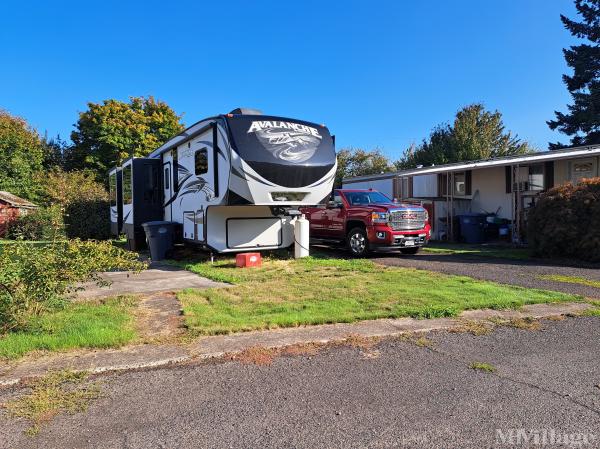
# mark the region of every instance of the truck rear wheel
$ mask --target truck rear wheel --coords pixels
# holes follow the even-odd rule
[[[413,255],[418,253],[420,248],[418,247],[414,247],[410,248],[403,248],[400,250],[402,254]]]
[[[369,244],[366,231],[365,229],[358,227],[351,229],[347,236],[347,246],[351,253],[355,257],[363,257],[367,255],[369,251]]]

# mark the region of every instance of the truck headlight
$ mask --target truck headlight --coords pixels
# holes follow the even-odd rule
[[[373,223],[382,223],[384,224],[388,222],[388,214],[385,212],[372,212],[371,218]]]

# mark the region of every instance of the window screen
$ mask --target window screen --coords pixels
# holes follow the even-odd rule
[[[195,161],[195,175],[200,175],[208,173],[208,152],[206,148],[202,148],[204,149],[197,150],[194,157]]]

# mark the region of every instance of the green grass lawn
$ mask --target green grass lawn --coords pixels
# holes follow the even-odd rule
[[[41,350],[59,351],[80,348],[100,348],[119,347],[132,341],[136,336],[132,311],[136,301],[129,297],[120,297],[94,303],[75,303],[67,305],[64,309],[33,318],[28,331],[13,332],[0,336],[0,358],[7,359],[13,359],[21,357],[32,351]]]
[[[569,283],[582,285],[589,286],[597,288],[600,288],[600,281],[591,279],[587,279],[582,277],[562,275],[555,275],[552,274],[548,275],[541,275],[537,278],[553,281],[565,283]]]
[[[369,319],[405,317],[425,318],[455,316],[465,309],[496,308],[515,308],[526,304],[568,301],[581,301],[581,297],[561,293],[507,286],[466,277],[454,276],[406,268],[382,267],[369,260],[347,260],[320,258],[309,258],[297,260],[264,259],[262,268],[236,269],[232,259],[221,260],[212,265],[206,261],[186,265],[189,270],[212,279],[238,284],[227,288],[200,290],[186,290],[177,294],[183,305],[186,323],[191,331],[198,334],[214,334],[311,324],[350,322]]]
[[[500,246],[452,243],[431,242],[421,250],[425,253],[436,254],[451,254],[501,258],[519,260],[524,260],[531,257],[529,250],[525,248],[520,248],[504,247]]]

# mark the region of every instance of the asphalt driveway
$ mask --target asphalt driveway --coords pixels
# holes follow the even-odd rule
[[[206,363],[100,377],[103,396],[84,413],[58,416],[35,437],[24,436],[25,423],[0,416],[0,448],[168,448],[294,447],[352,448],[425,447],[429,448],[536,447],[534,438],[576,438],[587,443],[576,447],[597,447],[600,443],[600,351],[600,318],[578,318],[555,322],[545,321],[541,331],[500,327],[490,335],[478,336],[442,332],[430,335],[431,348],[391,339],[369,350],[347,347],[335,347],[316,354],[276,358],[271,365],[261,366],[236,362]],[[485,362],[496,368],[495,374],[471,369],[472,362]],[[14,390],[0,390],[0,402],[16,394]]]
[[[374,255],[372,260],[383,265],[413,268],[469,277],[525,287],[557,291],[585,296],[589,298],[600,299],[600,288],[593,286],[569,282],[559,282],[554,280],[544,279],[544,276],[566,276],[572,278],[579,278],[600,283],[600,267],[594,268],[562,265],[545,261],[504,259],[461,255],[421,253],[413,256],[399,255]]]

